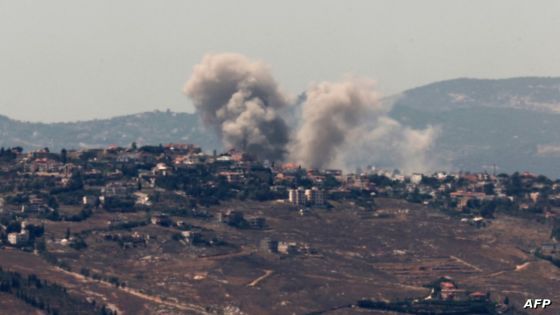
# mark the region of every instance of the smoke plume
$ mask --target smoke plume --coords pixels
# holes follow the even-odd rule
[[[403,126],[388,115],[390,105],[381,103],[373,81],[363,78],[350,77],[338,82],[325,82],[313,85],[307,91],[301,119],[301,125],[295,136],[294,142],[291,147],[291,157],[306,167],[319,168],[335,167],[340,168],[349,168],[371,164],[382,166],[398,167],[405,171],[424,171],[432,168],[433,164],[429,161],[427,154],[437,134],[437,129],[430,126],[424,130],[416,130]]]
[[[351,79],[338,83],[323,82],[310,87],[306,93],[306,100],[303,106],[302,119],[302,124],[296,136],[292,152],[297,162],[308,167],[317,168],[324,168],[336,161],[342,147],[345,143],[352,140],[349,136],[353,130],[366,123],[366,115],[370,112],[378,110],[379,104],[377,95],[371,88],[372,82],[365,80],[356,80]]]
[[[343,152],[341,167],[348,168],[367,165],[373,165],[384,168],[391,168],[396,167],[405,173],[434,171],[439,165],[440,161],[436,161],[431,153],[432,147],[441,129],[432,126],[428,126],[424,129],[418,130],[402,125],[397,121],[388,116],[384,115],[377,118],[374,126],[356,128],[348,137],[354,140],[346,146]]]
[[[428,154],[439,130],[430,126],[423,130],[410,129],[389,116],[391,105],[380,101],[374,82],[366,78],[349,77],[337,82],[324,82],[312,85],[300,98],[304,107],[290,106],[291,99],[281,91],[265,63],[250,60],[239,53],[207,54],[195,68],[184,89],[185,94],[189,96],[205,123],[215,128],[227,149],[236,148],[268,160],[282,160],[287,156],[292,161],[309,168],[327,168],[332,167],[350,169],[357,166],[374,165],[382,167],[397,167],[406,172],[431,170],[436,164],[429,159]],[[286,120],[295,128],[290,132]]]
[[[230,149],[235,148],[265,159],[282,160],[286,152],[286,147],[289,141],[289,130],[283,118],[278,115],[278,111],[287,106],[290,102],[288,97],[280,90],[269,69],[264,63],[250,60],[243,55],[230,53],[210,54],[205,56],[200,64],[196,65],[192,75],[184,87],[184,92],[192,99],[196,109],[201,115],[205,123],[214,127],[221,138],[226,148]]]

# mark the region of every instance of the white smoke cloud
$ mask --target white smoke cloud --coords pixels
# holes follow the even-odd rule
[[[407,172],[432,170],[436,164],[428,158],[428,153],[438,133],[438,129],[430,126],[422,131],[403,126],[397,121],[388,116],[390,106],[381,102],[373,81],[365,78],[350,77],[338,82],[323,82],[312,86],[307,92],[307,99],[303,106],[301,129],[297,131],[292,148],[291,157],[299,163],[307,167],[318,168],[336,167],[348,169],[369,164],[388,165],[399,168]]]
[[[302,123],[296,134],[294,144],[292,148],[291,157],[304,166],[315,168],[324,168],[330,166],[339,158],[345,143],[352,141],[352,134],[356,129],[367,123],[367,115],[382,110],[378,99],[378,95],[372,87],[373,81],[362,79],[347,79],[338,83],[323,82],[311,86],[306,93],[306,100],[303,106],[301,119]]]
[[[352,169],[359,166],[374,165],[382,167],[396,167],[405,173],[434,171],[439,165],[439,161],[436,161],[430,153],[434,143],[440,132],[439,128],[433,126],[429,126],[424,129],[419,130],[404,126],[397,121],[387,116],[379,116],[375,123],[367,127],[358,128],[352,132],[350,138],[354,140],[346,145],[341,158],[342,163],[337,166],[348,169]]]
[[[289,112],[291,99],[281,91],[271,74],[269,67],[260,61],[252,61],[239,53],[207,54],[195,68],[183,91],[192,99],[197,110],[205,122],[216,129],[226,147],[239,149],[266,159],[283,160],[287,155],[289,159],[309,168],[324,168],[333,167],[351,169],[358,166],[373,165],[388,167],[397,167],[407,172],[433,170],[437,163],[430,159],[429,153],[439,132],[438,128],[430,126],[420,131],[403,125],[389,116],[391,105],[381,102],[373,80],[357,77],[347,77],[338,82],[324,82],[312,85],[305,93],[305,100],[301,112],[291,111],[291,115],[298,114],[299,126],[290,132],[285,120],[294,121]]]

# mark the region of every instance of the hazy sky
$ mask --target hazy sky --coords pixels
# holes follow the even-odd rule
[[[560,76],[560,1],[467,0],[307,1],[189,1],[182,0],[144,1],[137,0],[85,1],[74,0],[57,1],[0,0],[0,114],[23,120],[40,121],[62,121],[90,119],[167,108],[177,111],[192,111],[192,105],[180,92],[192,68],[206,52],[234,51],[268,62],[281,85],[294,95],[305,89],[311,81],[334,80],[350,72],[377,79],[381,92],[386,95],[429,82],[458,77],[496,78],[518,76]]]

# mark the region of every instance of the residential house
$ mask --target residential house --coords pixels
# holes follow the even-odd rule
[[[297,243],[295,242],[289,242],[279,241],[278,244],[277,249],[278,253],[288,255],[298,254],[298,250]]]
[[[21,232],[17,233],[18,232],[9,233],[7,237],[8,242],[10,245],[17,246],[24,244],[29,241],[29,235],[27,230],[22,230]]]

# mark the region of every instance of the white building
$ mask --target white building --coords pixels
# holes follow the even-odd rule
[[[289,192],[289,202],[295,205],[305,205],[306,201],[305,190],[301,187],[297,188],[299,189],[290,189]]]
[[[279,253],[287,255],[296,254],[298,250],[297,245],[297,243],[293,242],[284,242],[282,241],[278,243],[277,251],[279,252]]]
[[[15,246],[19,245],[28,241],[29,240],[29,236],[27,231],[26,230],[22,230],[22,232],[18,233],[15,232],[11,233],[8,234],[8,243]]]
[[[135,192],[134,195],[136,198],[136,203],[138,204],[150,206],[151,204],[149,197],[150,196],[146,193],[139,192]]]
[[[419,173],[413,173],[410,178],[410,182],[413,184],[418,184],[422,181],[423,177],[423,175]]]

